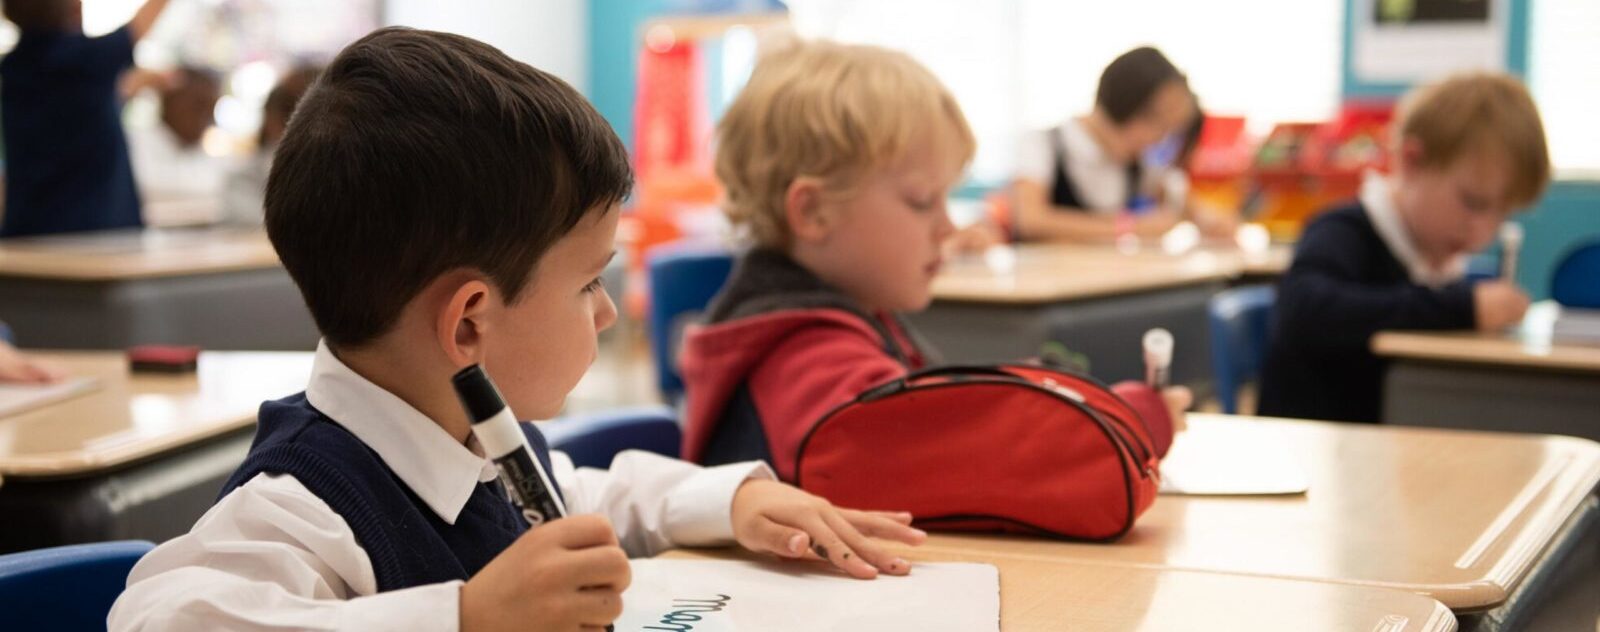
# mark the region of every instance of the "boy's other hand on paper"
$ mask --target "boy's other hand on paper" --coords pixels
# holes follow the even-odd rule
[[[880,572],[905,576],[910,570],[910,563],[884,550],[868,538],[880,538],[917,546],[926,539],[926,533],[910,526],[913,516],[904,512],[859,511],[837,508],[824,499],[778,481],[753,479],[744,483],[734,495],[732,515],[735,537],[742,546],[753,551],[772,553],[785,558],[797,559],[812,556],[825,559],[853,577],[864,579],[875,578]]]

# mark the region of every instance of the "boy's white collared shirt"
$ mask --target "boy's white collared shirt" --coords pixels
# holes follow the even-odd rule
[[[1462,279],[1465,275],[1468,259],[1465,255],[1452,258],[1442,269],[1429,266],[1416,247],[1395,206],[1392,189],[1386,177],[1374,171],[1366,171],[1364,175],[1359,195],[1359,199],[1376,231],[1389,250],[1406,269],[1413,283],[1436,289]]]
[[[398,629],[455,630],[459,621],[459,581],[378,593],[372,564],[344,519],[289,474],[256,476],[214,505],[187,534],[163,544],[138,562],[108,619],[109,629],[357,630]],[[609,470],[576,469],[564,453],[552,452],[553,474],[572,513],[600,513],[612,520],[623,548],[633,556],[650,555],[673,546],[726,544],[732,541],[730,506],[735,489],[748,478],[774,476],[766,466],[756,462],[706,468],[640,451],[619,454]],[[307,392],[308,402],[368,445],[437,516],[453,525],[477,484],[496,479],[494,464],[460,443],[409,404],[356,374],[319,343]]]

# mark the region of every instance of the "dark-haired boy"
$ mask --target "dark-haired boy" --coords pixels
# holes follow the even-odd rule
[[[596,333],[613,323],[616,311],[597,278],[612,254],[618,204],[632,185],[626,152],[602,118],[568,85],[464,36],[384,28],[351,45],[330,64],[301,102],[278,151],[268,183],[265,214],[268,233],[324,335],[307,392],[263,405],[256,442],[219,502],[187,533],[141,559],[109,619],[111,629],[374,629],[559,630],[598,629],[618,616],[629,575],[626,554],[731,541],[791,558],[816,550],[855,577],[908,572],[909,565],[866,540],[871,535],[918,543],[909,515],[847,511],[773,480],[763,465],[748,463],[705,469],[647,453],[622,453],[608,471],[576,470],[531,427],[524,429],[575,515],[528,531],[500,489],[449,383],[453,372],[480,363],[497,382],[518,418],[550,418],[595,357]]]

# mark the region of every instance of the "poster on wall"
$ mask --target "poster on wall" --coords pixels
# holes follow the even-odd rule
[[[1352,69],[1358,80],[1370,83],[1415,83],[1455,72],[1470,70],[1505,70],[1508,26],[1509,0],[1354,0],[1352,50]]]

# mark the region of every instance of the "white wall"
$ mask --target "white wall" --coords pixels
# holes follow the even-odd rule
[[[586,91],[587,65],[587,2],[580,0],[387,0],[385,7],[385,23],[457,33],[481,40],[499,48],[512,57],[560,77],[582,92]]]
[[[1142,44],[1156,44],[1185,72],[1209,114],[1248,116],[1253,133],[1265,134],[1276,121],[1322,120],[1334,115],[1339,103],[1340,23],[1343,5],[1336,0],[1121,0],[1095,3],[1051,0],[870,0],[788,0],[800,34],[901,48],[929,66],[954,93],[978,136],[979,151],[970,173],[977,180],[997,181],[1010,178],[1013,140],[1018,133],[1054,126],[1067,117],[1089,111],[1102,67],[1124,51]]]

